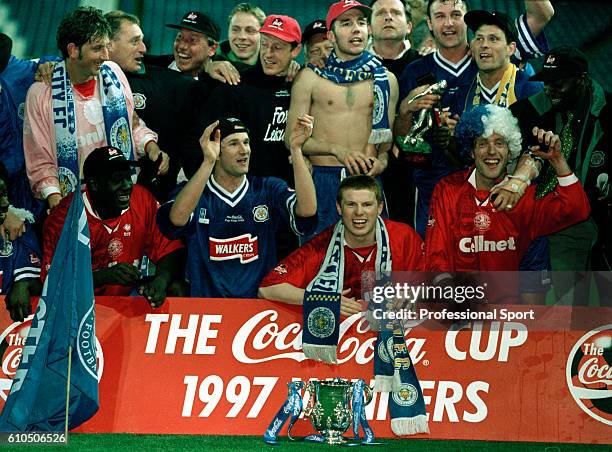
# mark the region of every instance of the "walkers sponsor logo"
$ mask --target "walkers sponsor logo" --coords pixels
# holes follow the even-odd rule
[[[511,250],[516,250],[515,238],[511,236],[506,240],[501,240],[497,241],[493,240],[485,240],[482,235],[471,237],[465,237],[459,241],[459,245],[460,251],[467,253],[490,252],[501,252]]]
[[[566,377],[569,390],[577,405],[589,416],[611,427],[612,425],[612,323],[595,329],[587,333],[576,342],[569,355],[566,366]]]
[[[210,249],[210,259],[213,261],[219,261],[235,259],[240,259],[241,264],[248,263],[258,259],[258,240],[257,236],[253,237],[248,233],[243,235],[226,239],[218,239],[210,237],[209,241]]]

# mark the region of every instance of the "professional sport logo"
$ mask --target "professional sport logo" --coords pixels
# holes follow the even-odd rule
[[[13,252],[13,245],[11,241],[9,240],[5,240],[0,237],[0,257],[9,257]]]
[[[21,361],[23,346],[27,339],[34,315],[31,315],[22,322],[15,322],[8,326],[0,335],[0,361],[1,365],[0,370],[0,405],[4,403],[8,397],[14,377]],[[100,342],[96,337],[95,342],[95,347],[91,346],[91,350],[95,349],[95,353],[97,365],[97,379],[100,380],[103,374],[104,358]],[[87,335],[81,334],[84,330],[81,328],[79,332],[79,338]],[[90,364],[89,368],[94,368]],[[73,354],[73,357],[77,356]]]
[[[595,329],[587,333],[576,342],[569,355],[566,367],[566,377],[569,390],[578,406],[591,417],[607,425],[612,426],[612,323]]]
[[[385,102],[385,96],[382,90],[378,85],[374,85],[373,92],[374,101],[373,116],[372,123],[379,123],[382,119],[384,114],[386,113],[384,108]]]

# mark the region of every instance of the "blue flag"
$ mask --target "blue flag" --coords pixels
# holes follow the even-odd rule
[[[65,426],[65,416],[68,374],[68,349],[72,347],[69,399],[69,429],[75,428],[93,416],[98,409],[98,383],[96,355],[95,317],[89,229],[81,195],[74,194],[63,228],[23,350],[20,364],[13,380],[10,392],[0,418],[0,431],[62,431]]]

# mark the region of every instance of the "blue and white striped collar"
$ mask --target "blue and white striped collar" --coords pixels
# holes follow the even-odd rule
[[[210,191],[226,203],[232,207],[235,207],[243,198],[247,192],[249,188],[249,183],[247,177],[243,176],[242,182],[234,192],[232,193],[229,192],[220,185],[215,179],[213,174],[211,174],[209,179],[207,185]]]
[[[455,77],[458,77],[468,68],[472,61],[472,57],[469,53],[464,56],[458,63],[454,63],[447,59],[442,56],[438,49],[433,55],[434,62],[440,67]]]

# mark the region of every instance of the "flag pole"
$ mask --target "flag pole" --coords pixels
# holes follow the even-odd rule
[[[66,388],[65,421],[65,427],[64,431],[66,444],[67,443],[68,433],[69,409],[69,401],[71,381],[71,366],[72,346],[68,346],[68,364],[67,383]]]

